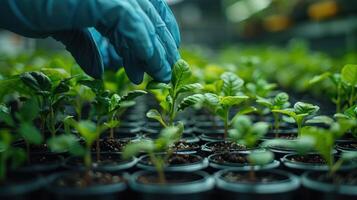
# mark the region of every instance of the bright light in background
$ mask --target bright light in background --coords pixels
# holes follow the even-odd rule
[[[271,3],[272,0],[240,0],[230,6],[226,9],[226,14],[229,20],[233,22],[239,22],[243,21],[247,19],[256,13],[263,10],[268,7]]]

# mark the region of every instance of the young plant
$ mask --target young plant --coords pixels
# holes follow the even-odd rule
[[[15,120],[11,114],[12,111],[3,106],[0,110],[0,121],[4,122],[7,126],[13,129],[15,133],[16,133],[24,139],[26,146],[28,158],[29,163],[31,159],[30,154],[30,144],[38,145],[42,144],[44,138],[37,128],[34,126],[33,122],[37,117],[39,110],[36,100],[32,99],[27,99],[23,104],[18,112],[15,112]]]
[[[173,69],[171,82],[167,84],[163,83],[159,83],[154,81],[149,82],[146,88],[155,95],[156,99],[160,102],[161,112],[155,109],[152,109],[147,112],[147,117],[156,120],[161,123],[163,127],[173,126],[178,112],[183,110],[188,107],[195,104],[200,101],[201,101],[203,96],[200,94],[186,95],[189,93],[191,93],[198,89],[202,89],[202,85],[198,83],[188,83],[191,75],[191,71],[188,64],[184,60],[180,60],[174,65]]]
[[[298,135],[301,135],[301,130],[307,117],[310,117],[314,115],[319,109],[319,107],[318,106],[302,102],[299,102],[295,103],[293,108],[279,109],[275,109],[271,111],[274,113],[280,113],[284,115],[286,115],[293,119],[293,121],[297,124],[298,130]]]
[[[309,81],[310,85],[318,83],[326,79],[329,79],[331,83],[335,86],[335,95],[332,99],[332,100],[336,105],[336,111],[337,113],[341,112],[342,109],[346,107],[345,104],[349,107],[356,103],[357,95],[356,91],[357,83],[357,65],[352,65],[348,64],[350,65],[346,65],[342,68],[341,73],[334,73],[326,72],[320,75],[316,76],[312,79]]]
[[[268,123],[262,122],[258,122],[253,124],[249,117],[245,116],[239,116],[234,120],[233,125],[233,129],[229,130],[229,135],[230,139],[238,144],[244,145],[248,148],[251,149],[256,147],[259,141],[268,131],[269,127]],[[270,151],[260,150],[255,150],[250,153],[247,158],[249,162],[250,166],[250,170],[249,175],[251,181],[254,182],[256,178],[254,166],[261,165],[259,166],[265,165],[269,163],[274,159],[274,155]]]
[[[126,146],[123,152],[123,158],[126,159],[130,158],[144,152],[148,154],[150,158],[151,162],[155,166],[158,176],[159,183],[164,184],[166,183],[165,173],[164,172],[164,168],[166,164],[168,159],[172,154],[173,152],[171,148],[175,143],[179,141],[182,135],[183,129],[184,128],[182,123],[180,123],[176,126],[170,126],[163,129],[162,130],[158,139],[154,140],[148,139],[144,139],[140,141],[136,142],[130,143]],[[156,154],[164,152],[166,154]]]
[[[336,113],[334,116],[335,118],[340,119],[347,119],[357,121],[357,104],[353,106],[349,108],[348,108],[342,113]],[[357,138],[357,127],[351,129],[352,136],[355,138]]]
[[[345,161],[350,161],[349,157],[353,154],[347,154],[343,155],[340,159],[335,162],[333,151],[335,146],[336,140],[342,136],[350,129],[357,126],[357,121],[345,119],[341,119],[336,122],[332,123],[329,129],[327,129],[316,127],[311,127],[307,126],[302,129],[302,138],[306,137],[310,138],[313,142],[313,148],[323,157],[327,164],[329,168],[329,174],[331,178]]]
[[[26,159],[26,154],[24,150],[20,148],[13,147],[12,143],[14,142],[14,139],[12,134],[7,130],[0,130],[0,187],[6,180],[7,173],[9,165],[11,169],[14,169],[20,166]]]
[[[242,86],[243,88],[244,81],[238,77],[238,76],[231,72],[226,72],[221,75],[221,81],[216,82],[216,89],[215,93],[204,93],[204,99],[203,106],[209,109],[212,113],[216,114],[221,118],[224,123],[224,138],[227,138],[228,134],[228,130],[234,118],[240,115],[246,114],[257,110],[253,107],[247,107],[237,112],[233,118],[230,118],[230,112],[232,108],[238,106],[243,102],[249,99],[249,97],[245,95],[241,92]]]
[[[274,112],[271,111],[274,110],[281,110],[286,108],[290,106],[289,100],[289,96],[287,93],[283,92],[280,93],[279,93],[273,98],[267,98],[257,97],[257,98],[256,102],[261,105],[265,106],[271,112],[272,112],[274,119],[274,123],[273,128],[274,126],[275,137],[278,137],[278,132],[280,125],[281,120],[281,116],[280,113]]]
[[[62,80],[57,84],[42,72],[26,72],[22,74],[21,73],[20,78],[22,81],[29,89],[37,100],[38,105],[40,109],[41,130],[44,134],[46,125],[52,136],[56,136],[55,135],[58,129],[56,126],[57,120],[57,112],[63,109],[63,103],[66,99],[66,94],[70,89],[69,82],[72,78],[67,78]]]

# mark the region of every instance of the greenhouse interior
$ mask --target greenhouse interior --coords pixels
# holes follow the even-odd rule
[[[87,0],[2,0],[0,6],[0,200],[7,200],[92,200],[136,199],[141,200],[212,200],[222,198],[229,200],[357,200],[357,1],[347,0]]]

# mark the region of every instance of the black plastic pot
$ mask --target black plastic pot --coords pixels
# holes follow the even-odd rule
[[[9,176],[7,180],[11,181],[10,183],[0,184],[0,199],[3,200],[20,200],[37,199],[42,198],[44,197],[42,193],[41,194],[41,189],[45,187],[45,186],[48,182],[48,180],[42,177],[38,177],[33,175],[25,175],[19,176],[18,174],[14,174],[14,176]]]
[[[139,177],[146,176],[155,175],[156,177],[156,172],[146,171],[138,171],[131,176],[129,180],[129,184],[130,188],[134,191],[134,199],[156,200],[158,199],[183,200],[206,200],[210,198],[210,195],[214,186],[214,179],[210,175],[205,172],[200,171],[191,173],[185,172],[166,172],[165,175],[168,180],[173,180],[173,183],[168,183],[164,185],[155,183],[150,184],[148,183],[143,183],[138,181]],[[190,180],[181,181],[177,181],[183,177],[188,177]]]
[[[126,170],[132,170],[132,169],[136,164],[138,160],[137,158],[133,158],[129,160],[125,160],[125,161],[121,159],[122,155],[121,153],[101,153],[101,156],[111,156],[111,161],[116,161],[116,163],[111,163],[109,164],[105,163],[101,165],[93,164],[93,169],[97,171],[109,172],[113,173],[114,172],[118,172]],[[69,157],[69,158],[65,160],[64,165],[65,168],[73,170],[83,170],[86,168],[83,164],[82,158],[74,157]],[[93,161],[94,163],[96,158],[96,153],[92,153]]]
[[[127,190],[126,192],[127,186],[125,181],[113,184],[105,185],[95,185],[83,188],[68,187],[60,186],[55,182],[66,176],[72,176],[76,173],[80,173],[80,171],[72,172],[68,172],[57,174],[51,177],[51,183],[47,186],[47,190],[50,195],[50,199],[63,200],[75,199],[78,200],[109,200],[122,199],[126,199],[127,195]]]
[[[336,149],[341,152],[353,152],[357,151],[357,141],[343,141],[345,142],[340,142],[336,145]],[[355,147],[349,146],[345,146],[348,145],[352,145]]]
[[[318,176],[322,174],[321,172],[315,172],[312,171],[304,173],[301,179],[302,184],[307,190],[307,199],[310,200],[314,200],[318,199],[325,200],[356,200],[357,198],[357,184],[352,185],[342,184],[335,184],[328,182],[324,182],[320,180],[318,180]]]
[[[251,170],[251,165],[247,164],[249,163],[241,164],[243,163],[224,162],[219,162],[215,161],[215,157],[225,154],[237,154],[241,156],[245,156],[249,154],[248,152],[226,152],[224,153],[219,153],[211,155],[208,157],[209,165],[211,168],[217,171],[219,170],[228,169],[244,171],[248,171]],[[253,166],[253,169],[257,171],[259,170],[263,170],[272,169],[276,168],[280,166],[280,162],[276,160],[273,160],[272,162],[263,166],[257,166],[259,165]]]
[[[327,165],[325,164],[315,164],[300,162],[290,160],[292,159],[290,158],[299,154],[293,153],[295,154],[289,154],[285,156],[281,159],[283,166],[293,173],[300,174],[306,171],[328,171],[329,169]],[[341,171],[354,169],[357,167],[357,163],[353,162],[342,165],[340,168]],[[311,154],[306,154],[309,155],[319,155],[315,153],[309,153]]]
[[[30,156],[31,159],[34,160],[34,157],[39,157],[37,158],[42,159],[42,157],[44,157],[43,159],[49,159],[49,161],[45,163],[41,162],[35,163],[37,162],[33,161],[31,163],[23,165],[23,166],[17,169],[16,170],[17,173],[26,174],[40,174],[45,175],[58,170],[63,166],[64,158],[63,156],[59,154],[49,153],[31,153]]]
[[[299,178],[292,174],[282,171],[278,170],[262,171],[256,171],[256,175],[265,176],[273,175],[280,178],[278,180],[270,182],[235,182],[226,180],[222,177],[228,173],[249,173],[236,170],[222,170],[214,174],[218,191],[217,197],[222,199],[243,200],[290,200],[294,199],[295,193],[298,189],[300,185]]]
[[[209,163],[207,158],[201,158],[203,157],[196,155],[191,154],[187,155],[190,156],[195,157],[199,159],[199,162],[192,163],[188,164],[181,164],[173,165],[169,165],[165,167],[165,171],[173,171],[188,172],[192,172],[202,170],[208,167]],[[144,155],[140,157],[138,163],[137,162],[137,167],[144,170],[154,171],[156,170],[154,166],[152,165],[146,164],[148,163],[143,161],[145,160],[149,160],[148,155]]]

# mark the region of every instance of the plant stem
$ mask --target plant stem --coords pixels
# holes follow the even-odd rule
[[[339,83],[337,87],[337,91],[336,104],[336,113],[339,113],[341,110],[341,83]]]
[[[339,170],[344,161],[344,159],[340,158],[336,163],[331,166],[328,174],[329,177],[333,177],[336,172],[337,171]]]
[[[89,171],[91,168],[92,163],[92,159],[90,150],[90,146],[87,146],[87,150],[84,156],[84,162],[86,169],[86,171]]]
[[[225,112],[224,123],[224,138],[225,140],[228,136],[229,121],[229,112],[228,108]]]
[[[275,113],[273,113],[274,121],[274,126],[275,138],[278,138],[278,130],[280,125],[280,121],[279,114]]]
[[[355,93],[354,95],[355,91],[355,88],[352,84],[352,88],[349,101],[349,107],[353,106],[354,104],[354,99]]]
[[[165,174],[163,168],[163,162],[158,159],[153,152],[150,152],[149,154],[150,158],[154,165],[158,174],[159,182],[161,184],[166,184],[166,179]]]

